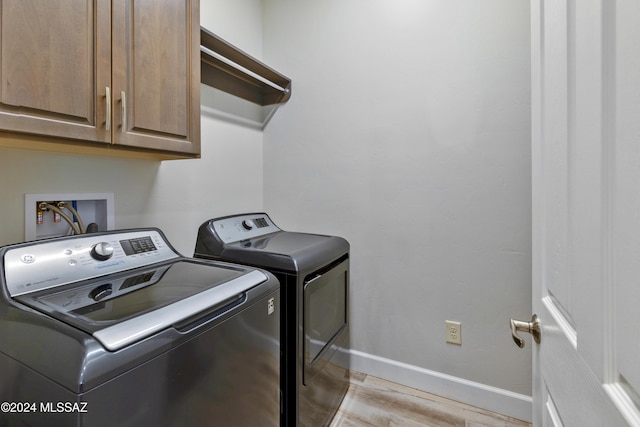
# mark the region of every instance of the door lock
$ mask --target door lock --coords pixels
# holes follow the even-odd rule
[[[525,345],[525,340],[518,335],[518,331],[530,333],[533,337],[536,343],[540,344],[541,335],[540,324],[538,316],[534,314],[530,322],[528,322],[511,319],[510,322],[512,337],[516,345],[522,349]]]

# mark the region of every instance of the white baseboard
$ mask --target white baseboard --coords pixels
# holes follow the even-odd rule
[[[341,357],[348,357],[351,370],[367,374],[434,394],[487,410],[519,419],[528,422],[532,422],[532,397],[494,387],[396,361],[354,350],[349,350],[347,354],[342,353]]]

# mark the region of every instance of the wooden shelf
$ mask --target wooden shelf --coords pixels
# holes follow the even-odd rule
[[[201,82],[205,84],[261,106],[280,104],[287,102],[291,95],[291,80],[285,76],[279,73],[205,29],[201,26]]]

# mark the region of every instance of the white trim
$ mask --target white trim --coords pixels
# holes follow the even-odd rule
[[[367,374],[434,394],[487,410],[519,419],[528,422],[532,422],[532,397],[434,371],[354,350],[348,350],[350,370]],[[343,353],[342,357],[348,356]]]
[[[554,319],[558,326],[564,334],[566,338],[572,346],[574,350],[577,350],[577,333],[575,329],[563,314],[561,310],[556,306],[554,299],[548,295],[542,298],[542,302],[549,312]]]
[[[546,407],[546,411],[548,415],[548,418],[552,426],[563,427],[563,422],[562,424],[561,418],[553,401],[548,393],[546,393],[547,398]]]
[[[604,388],[607,393],[622,415],[631,426],[636,426],[640,425],[640,411],[633,401],[624,389],[618,382],[613,384],[605,384]]]

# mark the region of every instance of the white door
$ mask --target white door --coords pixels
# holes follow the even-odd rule
[[[640,302],[640,0],[531,0],[532,85],[533,273],[533,312],[540,316],[541,344],[524,337],[533,348],[534,374],[534,426],[640,426]]]

